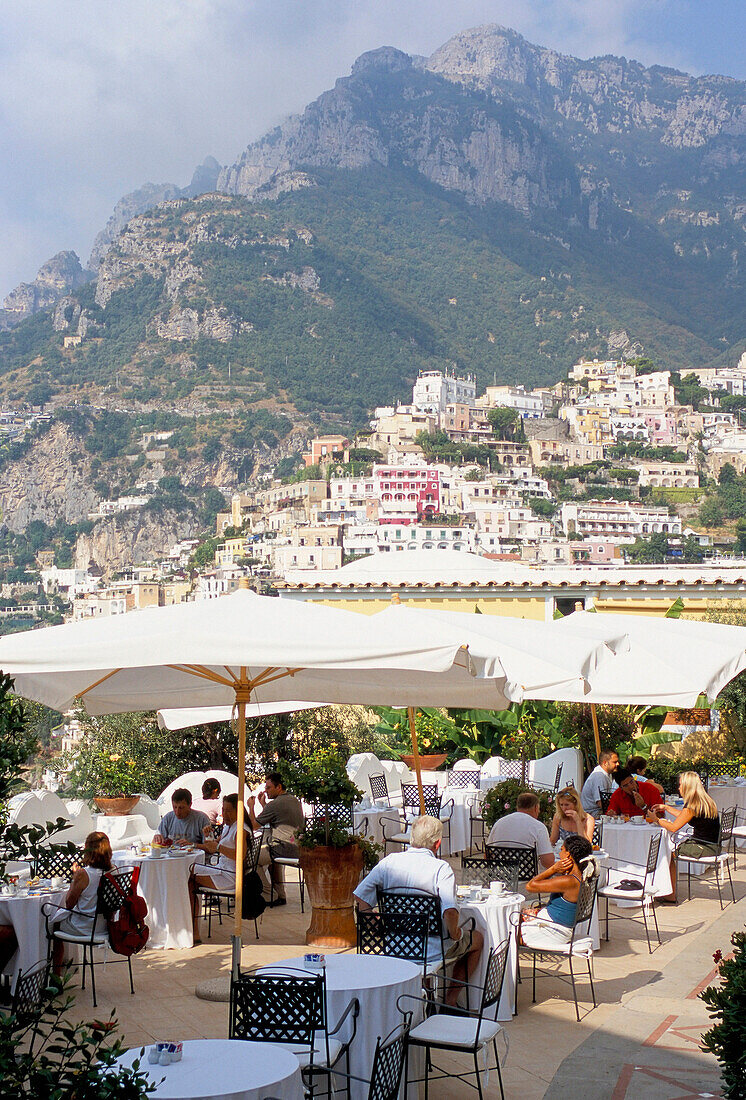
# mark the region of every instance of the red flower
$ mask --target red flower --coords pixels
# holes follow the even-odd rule
[[[719,964],[722,960],[723,956],[721,950],[717,949],[713,954],[713,959],[716,964]]]

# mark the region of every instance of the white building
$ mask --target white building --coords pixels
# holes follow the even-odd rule
[[[394,524],[387,524],[377,528],[377,550],[382,551],[419,550],[441,550],[474,551],[477,532],[471,527],[461,526],[418,524],[414,525]]]
[[[636,537],[654,533],[681,534],[682,522],[678,516],[669,514],[665,507],[643,505],[635,502],[599,501],[566,502],[561,505],[561,520],[563,529],[567,535],[582,534],[607,537],[613,540],[623,537]]]
[[[545,402],[541,393],[527,392],[523,386],[488,386],[484,395],[477,400],[477,406],[487,408],[506,407],[514,410],[523,418],[540,418],[544,416],[545,410]]]
[[[476,380],[472,377],[458,377],[438,371],[421,371],[413,388],[413,406],[420,411],[427,412],[439,417],[445,410],[447,405],[460,404],[474,407],[476,399]]]

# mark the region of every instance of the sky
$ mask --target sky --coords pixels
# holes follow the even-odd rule
[[[0,0],[0,299],[18,282],[32,280],[40,264],[60,250],[74,249],[85,264],[94,238],[121,196],[147,182],[188,183],[194,168],[208,154],[231,164],[247,144],[331,87],[364,51],[390,44],[412,54],[429,54],[459,31],[490,22],[516,29],[531,42],[582,58],[611,53],[696,74],[719,73],[746,80],[746,3],[742,0],[115,0]]]

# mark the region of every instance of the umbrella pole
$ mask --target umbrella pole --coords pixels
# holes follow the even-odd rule
[[[590,704],[593,727],[594,737],[596,752],[597,762],[600,762],[600,755],[601,751],[599,729],[595,702]]]
[[[238,783],[236,861],[234,933],[232,937],[232,975],[237,978],[240,971],[242,940],[242,915],[243,873],[245,850],[244,819],[246,736],[246,705],[251,692],[245,681],[245,669],[241,669],[241,678],[245,682],[236,689],[237,718],[238,726]]]
[[[408,715],[412,745],[414,759],[416,780],[417,783],[421,815],[425,815],[425,806],[418,741],[416,730],[415,709],[412,707],[408,707]]]

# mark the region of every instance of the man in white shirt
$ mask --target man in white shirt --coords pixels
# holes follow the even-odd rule
[[[518,795],[515,812],[500,818],[494,823],[487,839],[487,844],[511,844],[535,848],[539,861],[544,868],[549,868],[556,862],[547,827],[539,820],[540,802],[538,796],[532,792],[523,792]]]
[[[581,793],[581,802],[584,810],[594,816],[603,811],[600,793],[611,793],[614,785],[611,777],[619,765],[619,758],[616,752],[611,750],[605,750],[600,753],[598,765],[590,774],[584,784]]]
[[[377,889],[405,891],[409,889],[435,895],[440,898],[445,936],[446,962],[454,961],[453,977],[455,981],[447,992],[447,1003],[456,1006],[461,988],[456,982],[468,981],[478,964],[483,945],[483,935],[475,930],[470,936],[460,927],[454,872],[450,865],[437,855],[442,843],[443,825],[438,819],[428,816],[420,816],[413,823],[409,848],[383,858],[356,888],[354,893],[361,911],[370,910],[377,905]],[[428,961],[433,961],[441,955],[441,944],[434,940],[429,946]]]

